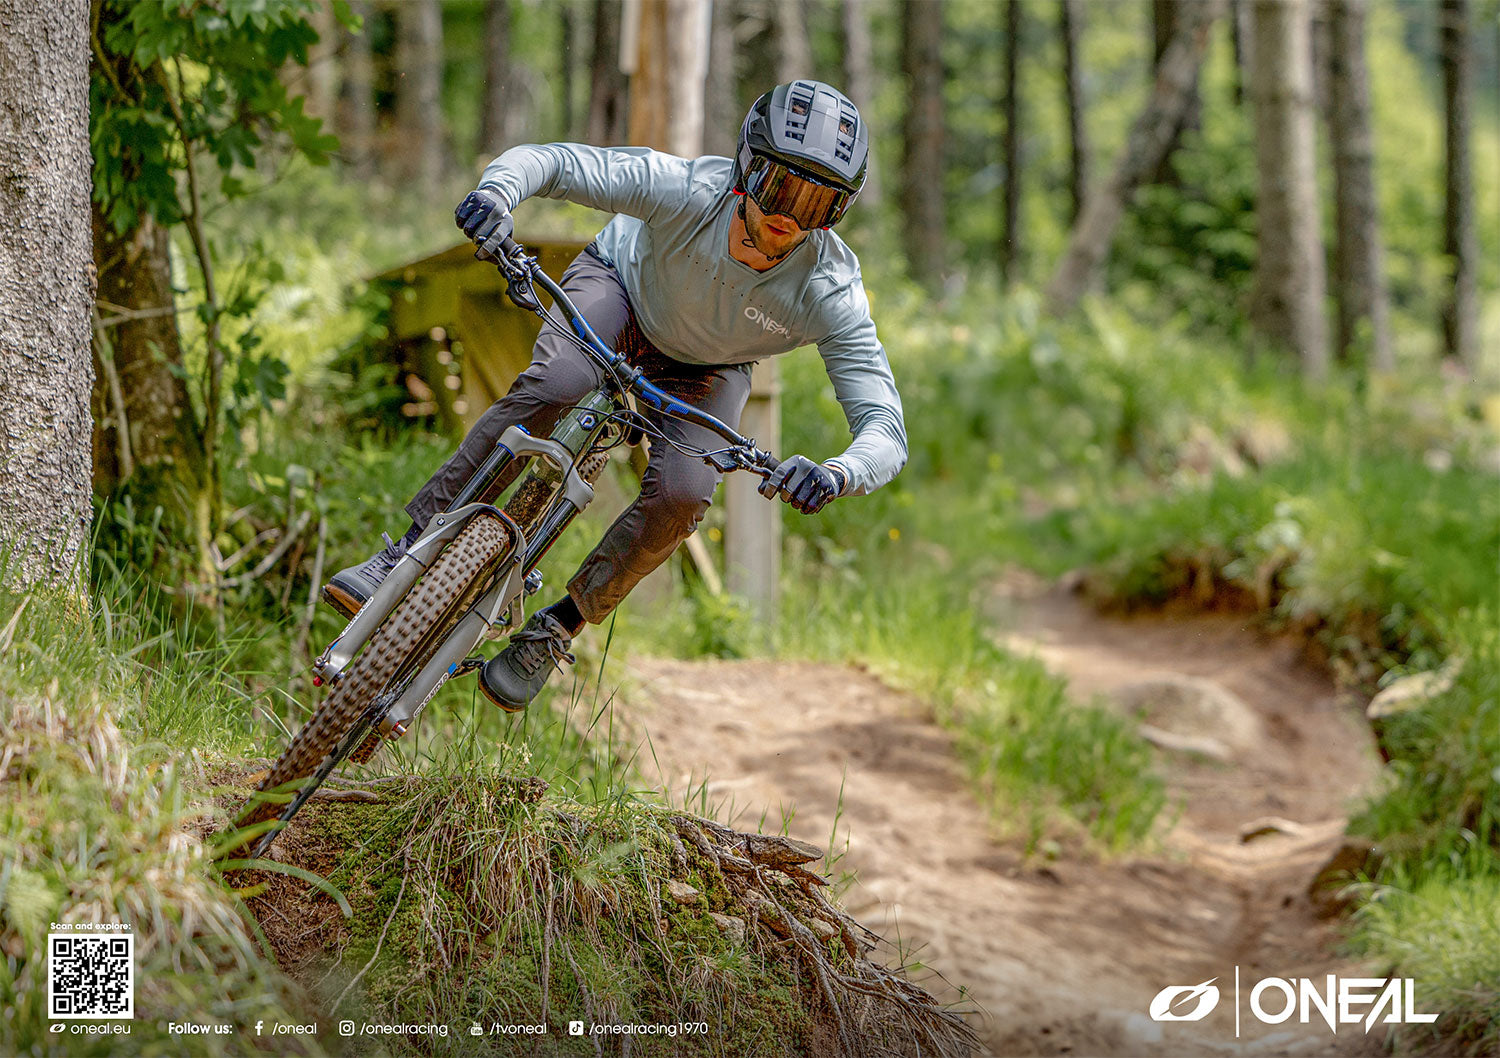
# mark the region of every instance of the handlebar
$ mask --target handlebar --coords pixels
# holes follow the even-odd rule
[[[731,448],[725,453],[704,453],[703,458],[722,472],[745,468],[767,479],[779,466],[781,461],[770,453],[756,448],[755,441],[742,435],[714,416],[669,394],[645,378],[642,372],[601,340],[567,295],[514,238],[508,235],[498,240],[491,236],[477,242],[476,258],[495,263],[508,279],[508,295],[515,304],[538,315],[545,321],[552,318],[532,293],[532,285],[540,286],[562,311],[582,347],[626,390],[634,394],[641,403],[662,414],[705,428],[728,442]]]

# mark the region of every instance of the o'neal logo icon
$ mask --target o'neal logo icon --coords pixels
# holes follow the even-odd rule
[[[1169,986],[1161,990],[1152,1000],[1149,1010],[1150,1017],[1155,1021],[1200,1021],[1216,1007],[1220,997],[1219,989],[1213,984],[1215,978],[1193,986]]]

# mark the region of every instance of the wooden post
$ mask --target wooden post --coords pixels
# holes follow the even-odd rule
[[[750,601],[759,620],[768,627],[775,622],[778,610],[780,561],[781,503],[766,500],[755,491],[762,479],[748,472],[737,472],[726,476],[724,488],[726,511],[725,552],[726,574],[730,591]],[[755,439],[758,447],[780,455],[779,378],[774,358],[759,362],[754,370],[750,395],[740,424],[740,432]]]

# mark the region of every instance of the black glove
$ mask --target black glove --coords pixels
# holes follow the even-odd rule
[[[804,514],[816,514],[841,492],[844,484],[840,471],[817,463],[800,454],[785,459],[758,488],[759,493],[769,498],[779,497]]]
[[[490,237],[499,229],[499,241],[511,235],[514,229],[513,221],[504,200],[495,192],[486,188],[480,188],[470,193],[455,210],[455,221],[467,237],[476,241],[481,241]]]

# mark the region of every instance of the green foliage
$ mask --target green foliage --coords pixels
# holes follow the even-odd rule
[[[148,215],[167,225],[182,221],[188,214],[179,197],[177,178],[188,151],[208,153],[220,168],[220,189],[228,198],[244,190],[235,168],[255,168],[258,150],[271,135],[284,137],[304,158],[324,163],[338,141],[320,131],[320,121],[305,114],[301,96],[290,96],[276,74],[285,62],[307,63],[307,47],[318,39],[307,18],[314,8],[311,0],[169,0],[150,3],[94,0],[95,60],[91,82],[91,143],[94,161],[94,197],[117,232],[124,235]],[[339,5],[346,24],[354,25],[346,5]]]
[[[1459,613],[1443,631],[1458,669],[1450,689],[1382,722],[1380,737],[1390,758],[1388,783],[1351,824],[1353,830],[1377,839],[1390,871],[1412,880],[1450,876],[1500,878],[1500,618],[1492,605]]]
[[[1407,1025],[1398,1027],[1394,1053],[1431,1053],[1490,1056],[1500,1049],[1500,914],[1500,878],[1493,873],[1474,876],[1460,871],[1445,870],[1416,882],[1402,872],[1371,890],[1369,899],[1356,911],[1355,948],[1386,963],[1393,971],[1415,979],[1419,1008],[1423,1013],[1442,1012],[1437,1022],[1430,1025]]]

